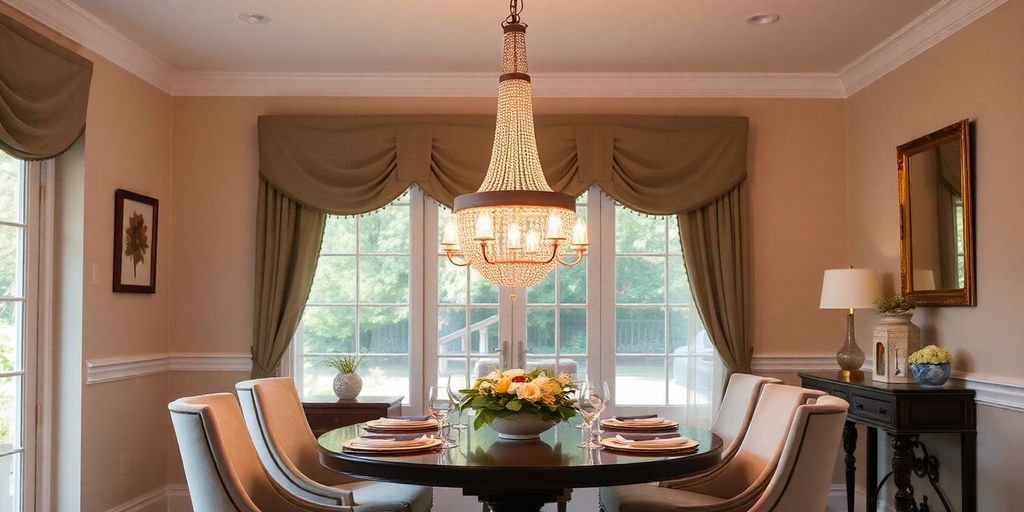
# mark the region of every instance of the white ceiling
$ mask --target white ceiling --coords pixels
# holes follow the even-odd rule
[[[507,0],[436,0],[432,2],[398,0],[72,0],[78,5],[179,71],[310,73],[415,73],[492,72],[498,68],[501,32],[498,24],[507,12]],[[532,72],[730,72],[836,73],[939,2],[933,0],[529,0],[522,19],[530,25],[528,36]],[[779,13],[781,20],[774,25],[754,26],[743,23],[748,15],[763,12]],[[240,12],[268,14],[274,21],[266,25],[250,25],[237,19]]]

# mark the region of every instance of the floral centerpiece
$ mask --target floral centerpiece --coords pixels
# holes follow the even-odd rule
[[[534,438],[558,422],[567,420],[575,416],[573,393],[575,389],[572,379],[565,373],[553,378],[543,367],[527,372],[522,369],[496,370],[484,377],[476,380],[471,388],[463,391],[464,397],[458,407],[462,410],[471,409],[475,411],[474,430],[485,424],[490,424],[503,438],[516,439]],[[503,430],[513,430],[516,432],[503,432]]]
[[[948,379],[950,375],[950,366],[951,356],[947,349],[933,345],[929,345],[909,355],[908,362],[911,366],[912,373],[921,385],[932,387],[942,386]]]

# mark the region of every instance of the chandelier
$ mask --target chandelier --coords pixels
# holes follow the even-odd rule
[[[510,14],[502,24],[504,35],[502,73],[499,78],[497,120],[491,158],[484,180],[477,192],[458,196],[454,202],[454,222],[445,226],[441,247],[450,262],[458,266],[470,265],[493,283],[504,288],[526,288],[539,282],[558,265],[572,266],[581,262],[589,245],[585,222],[575,215],[575,197],[552,191],[543,173],[537,150],[533,119],[531,78],[528,73],[525,40],[526,25],[520,22],[520,0],[510,0]]]

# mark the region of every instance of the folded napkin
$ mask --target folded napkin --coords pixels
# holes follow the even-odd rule
[[[431,419],[431,416],[424,415],[420,416],[400,416],[393,418],[387,418],[390,419],[400,420],[407,421],[425,421]]]
[[[425,445],[431,439],[426,436],[414,436],[410,439],[396,439],[400,436],[383,436],[383,438],[366,436],[362,436],[352,440],[351,445],[356,448],[413,448]]]
[[[618,436],[627,440],[638,441],[665,439],[681,437],[680,433],[674,432],[670,432],[666,433],[635,433],[621,434]]]
[[[691,442],[689,439],[682,437],[669,437],[660,439],[638,440],[628,439],[618,434],[614,439],[619,443],[628,446],[638,448],[662,448],[669,449],[685,445]]]
[[[615,419],[621,421],[639,420],[650,419],[654,419],[658,418],[658,414],[649,414],[647,415],[623,416],[615,416],[614,420]]]
[[[425,436],[422,434],[367,434],[359,437],[360,439],[369,440],[380,440],[403,441],[417,440]]]
[[[436,421],[429,417],[414,417],[414,419],[396,418],[387,418],[383,417],[379,419],[374,423],[386,425],[398,425],[421,424],[436,424]]]

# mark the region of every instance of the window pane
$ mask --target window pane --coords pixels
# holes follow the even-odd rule
[[[474,354],[497,354],[500,350],[500,335],[498,317],[499,313],[497,308],[472,307],[471,310],[471,340],[472,344],[471,349]]]
[[[341,253],[344,254],[355,254],[356,250],[356,231],[357,217],[347,217],[328,215],[326,222],[324,236],[321,248],[321,254]]]
[[[379,304],[409,304],[409,284],[410,258],[406,256],[360,256],[359,283],[360,303]]]
[[[616,303],[621,304],[631,304],[664,303],[665,299],[665,257],[649,257],[621,256],[616,258]]]
[[[688,279],[685,270],[682,256],[668,256],[668,302],[671,304],[690,304],[693,300],[690,292]]]
[[[671,363],[669,369],[669,405],[685,405],[689,406],[687,417],[701,419],[703,424],[708,424],[713,416],[711,408],[713,398],[714,380],[714,362],[712,357],[676,357],[670,359]]]
[[[559,299],[562,304],[585,304],[587,301],[587,282],[586,278],[587,266],[587,258],[585,257],[577,266],[559,268]]]
[[[329,358],[327,357],[307,357],[303,357],[303,370],[302,374],[303,382],[303,395],[306,397],[335,397],[333,390],[333,379],[338,373],[336,369],[329,367],[324,364]],[[362,369],[358,372],[362,375]]]
[[[616,208],[615,225],[616,253],[664,253],[666,249],[666,217],[655,217],[642,215],[620,206]]]
[[[436,385],[441,389],[447,388],[449,375],[451,375],[451,382],[452,388],[456,390],[465,389],[468,387],[467,382],[468,375],[467,360],[464,358],[440,358],[438,362],[437,380]]]
[[[438,263],[438,300],[439,304],[465,304],[467,300],[467,283],[468,281],[465,268],[457,267],[449,263],[446,256],[440,256]]]
[[[366,216],[359,217],[359,249],[361,254],[374,253],[408,253],[410,240],[410,210],[408,206],[401,206],[391,205]]]
[[[527,309],[527,331],[528,353],[533,354],[555,354],[555,309],[550,307],[532,307]]]
[[[690,341],[690,332],[691,314],[696,316],[696,312],[692,308],[682,307],[671,307],[669,310],[669,329],[670,349],[673,354],[685,354]],[[699,325],[699,318],[696,323]]]
[[[22,440],[20,435],[22,406],[21,401],[21,381],[22,377],[18,376],[0,377],[0,452],[21,447]]]
[[[665,354],[665,307],[647,307],[637,308],[617,307],[616,312],[616,353],[620,354],[641,353],[650,353]]]
[[[362,396],[404,396],[408,400],[409,388],[410,361],[409,356],[374,356],[364,358],[359,372],[363,380]]]
[[[468,349],[467,344],[469,337],[466,331],[466,307],[438,307],[438,332],[439,354],[464,354],[468,353]]]
[[[575,380],[580,381],[584,381],[588,379],[587,358],[560,358],[558,365],[558,374],[565,373]]]
[[[615,400],[618,405],[664,405],[666,401],[666,379],[665,358],[651,357],[629,358],[617,357],[615,369],[616,375],[616,383]]]
[[[585,308],[581,307],[576,307],[572,308],[562,307],[559,311],[559,349],[561,354],[585,355],[587,352],[587,312]]]
[[[364,353],[406,353],[410,352],[409,339],[409,309],[406,305],[401,307],[359,307],[359,326],[360,330],[359,341],[360,351]]]
[[[558,271],[557,269],[551,272],[541,281],[527,290],[527,304],[554,304],[556,300],[555,297],[555,284]]]
[[[499,288],[487,280],[475,270],[470,270],[471,303],[476,304],[497,304],[499,299]]]
[[[666,218],[667,224],[667,231],[668,237],[667,250],[669,254],[681,254],[682,250],[677,217],[671,216]]]
[[[305,311],[300,327],[304,344],[304,351],[308,353],[353,353],[355,349],[355,332],[356,328],[355,307],[322,307],[308,306]]]
[[[308,303],[331,303],[354,304],[356,297],[356,256],[320,256],[309,298]]]
[[[0,150],[0,220],[19,223],[24,221],[23,216],[24,211],[23,202],[23,194],[25,189],[23,167],[23,163]]]
[[[484,358],[475,358],[470,360],[470,374],[471,380],[485,376],[491,372],[499,369],[498,364],[498,359],[495,357],[486,357]]]
[[[0,296],[17,297],[23,296],[22,276],[23,272],[22,250],[24,245],[23,236],[24,228],[0,225]]]
[[[21,481],[21,468],[22,454],[18,453],[0,457],[0,476],[3,480],[0,484],[0,491],[7,491],[5,492],[0,492],[0,512],[11,512],[21,510],[21,506],[19,502],[22,498],[19,493],[19,489],[23,488]],[[0,444],[0,452],[5,451],[5,445]]]

